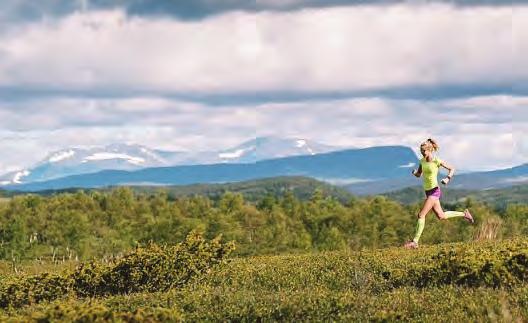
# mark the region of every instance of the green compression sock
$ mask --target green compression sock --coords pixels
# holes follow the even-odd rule
[[[415,243],[419,243],[418,242],[422,233],[424,229],[425,223],[425,218],[419,218],[417,222],[415,236],[413,240]]]
[[[445,211],[444,213],[446,217],[447,218],[460,217],[464,217],[464,212],[454,211]]]

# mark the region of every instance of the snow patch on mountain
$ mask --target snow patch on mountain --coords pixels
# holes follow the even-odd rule
[[[312,155],[315,155],[315,153],[312,148],[308,146],[307,141],[304,139],[298,139],[297,141],[296,139],[295,145],[297,148],[301,148],[305,147],[308,152]]]
[[[116,153],[104,152],[100,152],[84,158],[83,162],[94,161],[108,160],[117,159],[123,159],[132,164],[139,165],[143,164],[145,163],[145,159],[143,158],[131,156],[126,154]]]
[[[306,145],[306,140],[302,139],[300,139],[296,141],[296,147],[300,148]]]
[[[144,147],[141,147],[140,150],[141,152],[154,159],[164,164],[167,164],[167,161],[159,156],[155,153],[148,149]]]
[[[410,163],[403,165],[397,166],[400,168],[411,168],[415,166],[417,164],[413,162],[410,162]]]
[[[244,149],[240,149],[233,152],[220,153],[219,156],[220,158],[231,159],[238,158],[242,156],[245,150]]]
[[[243,149],[238,149],[234,151],[230,152],[223,152],[218,154],[218,157],[222,159],[234,159],[239,158],[243,156],[245,152],[250,151],[255,149],[255,147],[254,146]]]
[[[22,170],[24,171],[17,172],[14,176],[12,182],[16,184],[18,184],[22,183],[21,179],[24,177],[28,176],[30,173],[30,171],[26,170]]]
[[[51,163],[55,163],[63,160],[68,159],[74,156],[75,155],[75,151],[71,150],[67,150],[69,151],[65,151],[57,153],[53,155],[49,158],[49,162]]]

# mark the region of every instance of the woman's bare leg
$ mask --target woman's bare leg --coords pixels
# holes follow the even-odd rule
[[[444,212],[441,206],[440,201],[441,200],[437,199],[433,207],[433,210],[437,216],[440,220],[445,220],[454,217],[465,217],[466,212],[450,211],[446,211]]]
[[[416,245],[417,247],[417,244],[420,238],[424,228],[425,224],[425,218],[426,216],[433,207],[435,202],[436,198],[432,197],[428,197],[424,202],[424,204],[421,210],[418,214],[417,217],[418,217],[417,224],[413,241]]]
[[[440,199],[436,199],[436,200],[433,206],[433,210],[435,213],[438,219],[442,220],[446,220],[447,218],[441,206]]]
[[[424,200],[424,203],[421,210],[418,214],[417,217],[420,218],[425,218],[425,217],[431,210],[434,206],[435,204],[438,200],[438,198],[430,196]]]

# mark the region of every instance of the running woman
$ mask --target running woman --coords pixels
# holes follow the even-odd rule
[[[404,247],[410,249],[414,249],[418,248],[418,243],[425,226],[425,218],[432,208],[436,215],[440,220],[444,220],[455,217],[462,217],[470,223],[474,223],[474,219],[467,208],[464,212],[452,211],[443,211],[440,203],[441,191],[437,181],[438,172],[440,167],[446,168],[449,172],[446,178],[441,180],[442,184],[447,185],[453,177],[455,169],[446,162],[433,155],[434,152],[438,151],[439,146],[434,139],[428,139],[420,145],[420,150],[423,157],[420,161],[419,169],[413,170],[412,174],[419,178],[423,173],[423,187],[425,191],[426,198],[423,207],[417,216],[418,218],[414,239],[406,243]]]

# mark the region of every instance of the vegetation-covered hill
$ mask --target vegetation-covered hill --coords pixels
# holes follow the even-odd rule
[[[0,203],[0,259],[9,259],[16,263],[22,259],[51,258],[83,259],[113,256],[138,244],[150,241],[172,244],[182,240],[191,230],[195,229],[210,238],[222,233],[226,239],[237,241],[237,255],[292,253],[312,251],[376,248],[400,245],[412,236],[420,204],[404,205],[384,197],[352,198],[343,203],[333,196],[327,196],[319,189],[314,190],[309,198],[298,199],[291,190],[285,190],[281,195],[267,194],[254,201],[247,201],[242,194],[227,192],[213,200],[205,196],[176,197],[170,198],[167,192],[140,193],[127,188],[118,188],[105,192],[98,191],[55,194],[50,196],[26,195],[15,196],[8,203]],[[469,225],[461,217],[441,222],[431,215],[428,219],[422,241],[428,243],[467,241],[480,234],[490,226],[494,228],[491,234],[496,238],[528,235],[528,204],[518,204],[499,210],[481,203],[469,200],[449,206],[451,210],[470,208],[476,219],[476,225]]]
[[[245,200],[254,202],[269,195],[279,197],[286,191],[291,191],[295,197],[301,200],[306,200],[310,198],[313,192],[317,189],[321,191],[323,195],[335,198],[342,203],[346,203],[351,199],[355,198],[353,194],[348,191],[343,187],[334,185],[308,177],[298,176],[285,176],[238,182],[215,184],[199,184],[176,186],[134,186],[130,187],[133,191],[146,194],[154,194],[161,191],[166,192],[169,199],[173,200],[177,198],[196,196],[206,196],[212,200],[218,200],[225,192],[241,193]],[[469,199],[487,203],[492,206],[503,209],[509,204],[516,203],[528,203],[528,185],[519,185],[514,187],[478,191],[474,190],[463,190],[442,186],[443,195],[442,201],[448,204],[459,203]],[[399,202],[406,204],[422,203],[424,196],[421,186],[414,186],[382,194],[382,195]],[[82,189],[74,188],[70,189],[41,191],[33,194],[48,196],[63,193],[73,193],[81,191],[88,192],[108,192],[115,189],[115,187],[96,189]],[[24,192],[0,191],[0,197],[28,194]]]
[[[229,258],[230,245],[220,241],[207,241],[192,235],[181,244],[171,247],[151,246],[135,250],[109,263],[95,262],[80,264],[70,270],[67,266],[35,275],[3,273],[0,283],[0,320],[5,321],[66,322],[117,321],[124,322],[139,321],[160,322],[199,321],[345,321],[484,322],[520,322],[528,320],[528,240],[524,238],[502,241],[445,244],[413,250],[394,248],[358,252],[344,251],[293,255]]]
[[[324,196],[331,196],[343,203],[348,202],[354,195],[343,188],[326,183],[309,177],[295,176],[286,176],[284,177],[275,177],[241,182],[218,184],[199,184],[180,186],[171,186],[166,188],[169,197],[173,198],[199,195],[208,197],[214,200],[218,199],[227,192],[238,193],[242,194],[247,201],[257,201],[269,195],[276,197],[282,196],[285,191],[291,191],[295,197],[302,200],[306,200],[310,198],[315,190],[320,190]],[[132,189],[142,192],[154,192],[160,188],[152,187],[135,187]]]
[[[289,190],[299,199],[305,200],[310,198],[314,190],[318,189],[326,196],[331,196],[344,203],[354,196],[342,187],[332,185],[309,177],[297,176],[283,176],[246,181],[216,184],[198,184],[175,186],[129,186],[129,188],[136,192],[151,194],[162,191],[166,192],[169,198],[173,200],[180,197],[201,196],[206,196],[215,201],[227,192],[241,193],[247,201],[256,201],[268,195],[277,197],[282,195],[285,191]],[[59,190],[48,190],[31,193],[46,196],[63,193],[73,193],[81,191],[88,192],[107,192],[115,189],[116,187],[92,189],[83,189],[75,188]],[[21,195],[28,194],[25,192],[4,191],[5,196]]]
[[[458,200],[448,208],[455,209],[471,208],[476,220],[475,226],[460,218],[441,222],[432,216],[428,216],[420,250],[404,250],[401,246],[413,233],[420,204],[403,204],[382,196],[368,197],[340,196],[341,191],[316,181],[303,178],[284,178],[232,184],[169,188],[115,188],[104,190],[64,192],[45,195],[23,194],[14,196],[0,204],[0,321],[70,322],[75,321],[127,322],[230,321],[425,321],[429,322],[492,321],[525,321],[528,317],[528,204],[515,202],[501,209],[474,199]]]

